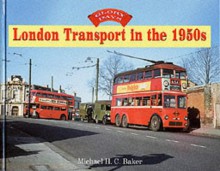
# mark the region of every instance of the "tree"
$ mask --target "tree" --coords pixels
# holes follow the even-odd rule
[[[119,56],[115,55],[111,55],[113,56],[110,56],[105,60],[100,68],[100,82],[99,87],[100,91],[102,91],[107,95],[108,95],[110,98],[112,94],[112,90],[113,80],[116,74],[120,73],[121,72],[133,69],[133,65],[130,63],[123,61],[123,58]]]
[[[190,57],[182,60],[183,66],[187,71],[188,79],[198,84],[199,85],[208,84],[214,82],[219,82],[220,80],[220,61],[219,52],[217,47],[213,47],[215,48],[209,48],[201,49]]]
[[[99,91],[101,91],[110,98],[112,95],[112,90],[113,80],[116,74],[120,73],[121,72],[133,69],[133,65],[132,64],[125,61],[124,61],[122,57],[115,55],[111,55],[105,60],[104,60],[100,66],[99,79]],[[88,82],[88,83],[90,87],[94,87],[95,83],[94,80],[96,79],[93,79]]]

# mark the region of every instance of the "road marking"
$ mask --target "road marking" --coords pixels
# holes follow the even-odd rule
[[[110,130],[112,129],[106,128],[104,129],[106,130]]]
[[[150,136],[145,136],[148,138],[156,139],[158,137]]]
[[[130,133],[133,135],[138,135],[140,134],[134,133]]]
[[[116,132],[123,133],[125,132],[119,130]]]
[[[95,126],[95,128],[101,128],[99,126]]]
[[[166,141],[171,142],[179,143],[179,141],[174,140],[166,139]]]
[[[204,148],[208,148],[205,146],[195,144],[191,144],[191,146],[199,147]]]

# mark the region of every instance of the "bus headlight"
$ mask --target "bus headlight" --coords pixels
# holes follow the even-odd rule
[[[188,118],[187,115],[186,117],[185,115],[184,120],[186,120],[187,122]]]
[[[183,83],[182,86],[185,90],[187,87],[186,83]]]
[[[169,118],[167,114],[164,118],[166,120],[170,119]]]
[[[167,87],[169,86],[169,83],[166,79],[163,83],[164,86]]]

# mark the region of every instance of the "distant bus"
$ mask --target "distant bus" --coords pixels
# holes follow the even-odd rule
[[[75,111],[80,110],[75,108],[75,104],[76,104],[74,96],[63,93],[54,92],[46,90],[31,90],[30,112],[29,117],[42,118],[58,119],[65,120],[72,120],[72,117]],[[26,118],[28,115],[28,100],[26,100],[24,115]]]
[[[117,126],[127,127],[130,125],[137,125],[148,126],[152,131],[157,131],[163,128],[186,128],[188,125],[188,121],[186,105],[187,97],[185,92],[187,87],[187,78],[185,69],[171,63],[159,62],[152,65],[148,66],[116,75],[114,80],[111,113],[111,122]]]

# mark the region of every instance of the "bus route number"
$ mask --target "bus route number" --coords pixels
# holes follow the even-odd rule
[[[175,29],[172,31],[173,35],[173,41],[194,41],[192,40],[199,41],[206,41],[207,37],[205,32],[200,31],[200,29],[196,28],[195,29],[189,28],[183,29],[185,28],[181,28],[179,29]]]

